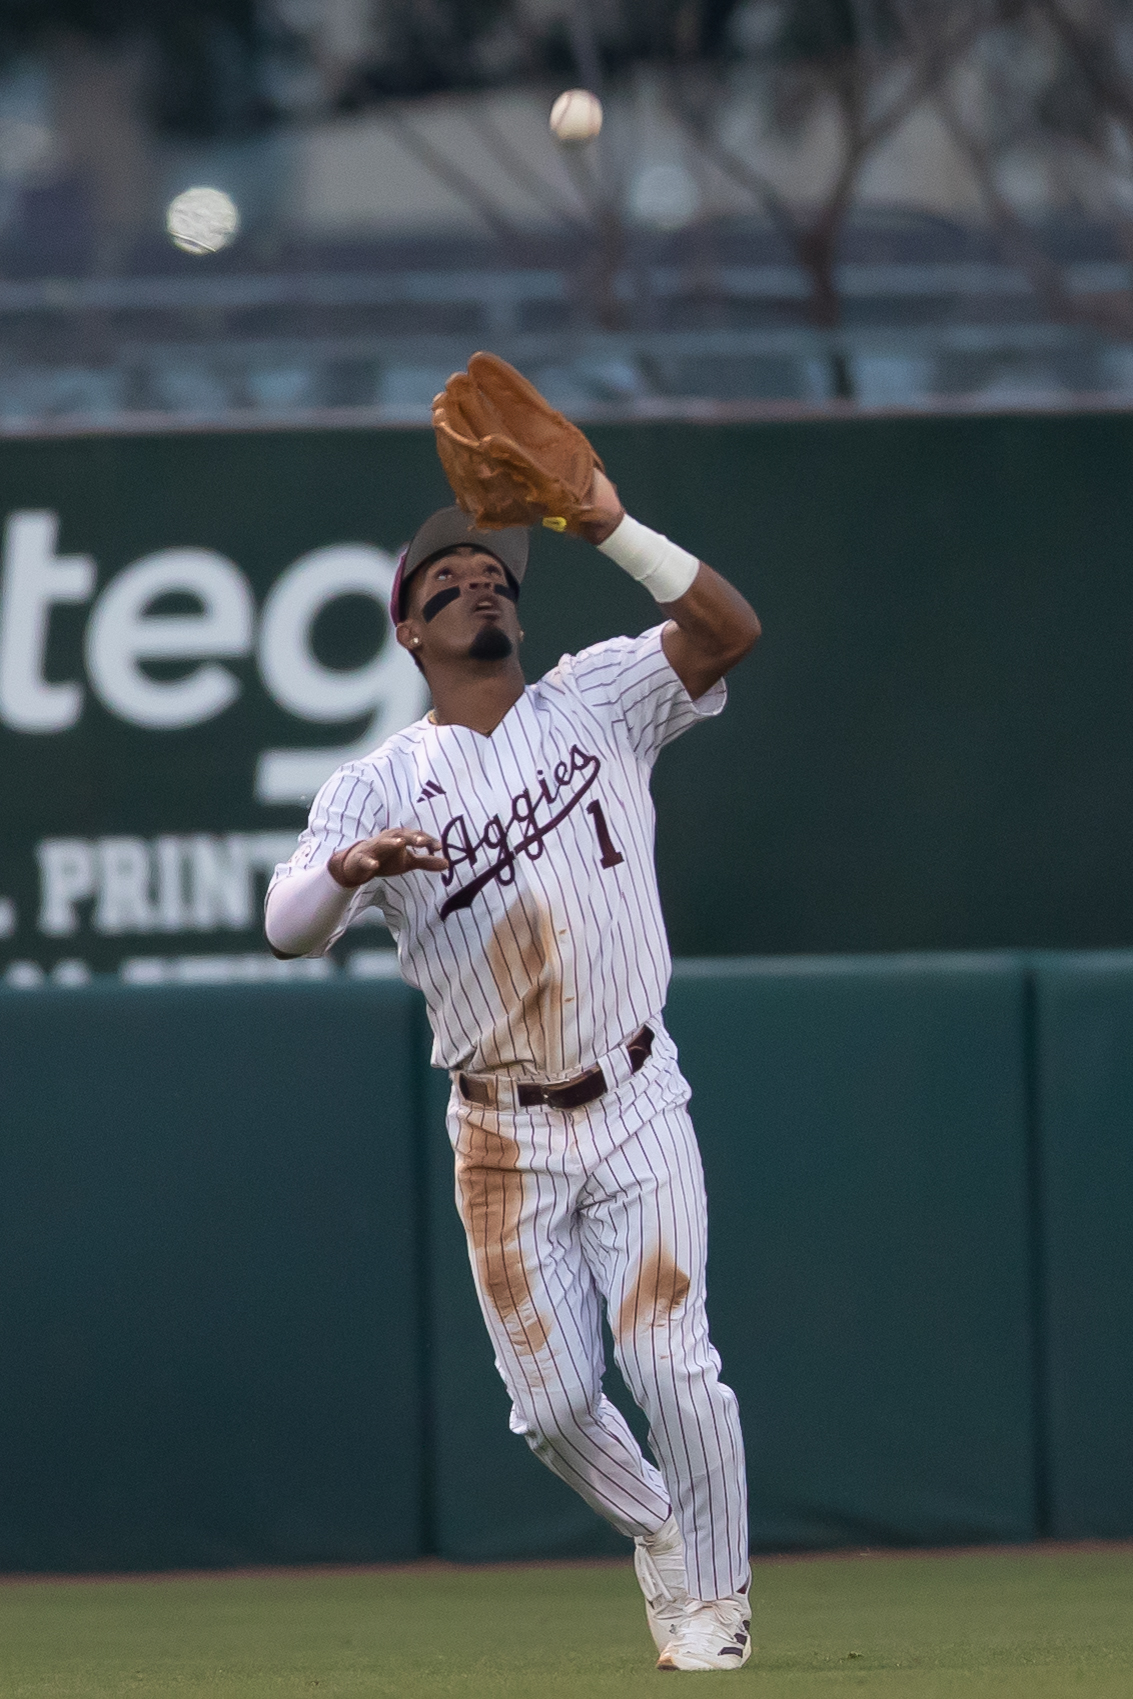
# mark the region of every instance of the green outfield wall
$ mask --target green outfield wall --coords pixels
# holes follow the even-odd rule
[[[679,964],[667,1012],[690,1084],[710,1199],[709,1301],[714,1339],[741,1404],[747,1437],[753,1542],[764,1548],[1027,1539],[1036,1531],[1033,1357],[1024,973],[1018,958],[899,958]],[[508,1400],[498,1383],[466,1273],[462,1233],[453,1218],[451,1164],[434,1140],[434,1364],[438,1545],[449,1556],[471,1559],[614,1550],[622,1544],[506,1431]],[[631,1414],[614,1371],[608,1387]]]
[[[631,509],[719,566],[751,596],[766,624],[759,652],[734,675],[729,711],[668,750],[658,767],[659,867],[674,949],[683,955],[1133,946],[1133,692],[1129,688],[1133,606],[1133,416],[1101,415],[884,418],[725,425],[605,425],[593,434]],[[0,840],[0,975],[119,973],[132,980],[250,976],[264,961],[258,907],[269,868],[292,845],[320,776],[424,708],[418,675],[391,642],[382,608],[396,548],[446,492],[429,433],[350,429],[3,442],[0,446],[0,761],[6,802]],[[529,672],[538,674],[566,650],[649,623],[653,606],[623,574],[581,543],[539,532],[523,598]],[[389,941],[373,927],[350,933],[335,960]]]
[[[0,1456],[0,1570],[142,1569],[265,1562],[402,1560],[419,1554],[424,1539],[421,1484],[428,1427],[422,1388],[421,1260],[414,1197],[420,1075],[419,1007],[400,986],[318,987],[135,990],[114,985],[82,992],[0,993]]]
[[[453,1209],[442,1077],[429,1070],[422,1004],[401,984],[342,977],[319,985],[0,990],[0,1571],[132,1569],[279,1562],[399,1560],[432,1552],[463,1561],[596,1554],[625,1546],[511,1435]],[[753,1541],[762,1548],[1027,1540],[1037,1534],[1133,1536],[1129,1339],[1132,1323],[1133,953],[798,958],[679,962],[667,1011],[691,1085],[711,1204],[710,1314],[728,1378],[739,1394],[748,1439]]]
[[[1133,1531],[1133,1219],[1133,954],[1045,956],[1036,966],[1039,1157],[1044,1201],[1043,1268],[1045,1418],[1049,1425],[1049,1499],[1051,1528],[1063,1537],[1128,1537]]]

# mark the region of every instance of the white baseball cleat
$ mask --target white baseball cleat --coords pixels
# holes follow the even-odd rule
[[[679,1621],[689,1604],[687,1589],[682,1538],[674,1516],[670,1514],[666,1522],[654,1534],[635,1538],[634,1567],[644,1596],[648,1625],[658,1651],[663,1651],[673,1638]]]
[[[711,1601],[690,1600],[687,1608],[678,1621],[670,1641],[662,1650],[657,1666],[661,1670],[700,1671],[738,1669],[748,1660],[751,1650],[750,1631],[750,1608],[746,1593]]]

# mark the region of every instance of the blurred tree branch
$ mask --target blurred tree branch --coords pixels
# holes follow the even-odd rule
[[[790,0],[780,10],[762,56],[773,138],[798,132],[806,122],[829,112],[835,118],[835,149],[825,190],[807,201],[791,201],[764,170],[720,138],[718,119],[725,95],[721,68],[708,68],[697,80],[676,74],[669,78],[670,102],[700,154],[734,183],[745,189],[783,237],[809,284],[808,317],[816,327],[832,331],[843,321],[843,305],[836,274],[840,245],[864,172],[879,149],[933,93],[971,48],[980,31],[983,13],[977,0],[910,0],[921,18],[916,30],[909,29],[899,0]],[[851,372],[845,356],[835,348],[830,355],[832,393],[843,398],[852,395]]]
[[[270,105],[263,92],[261,69],[267,39],[256,0],[96,0],[6,0],[0,10],[0,59],[52,45],[69,35],[109,42],[131,40],[148,45],[153,51],[153,73],[149,81],[148,101],[152,118],[162,129],[196,135],[233,135],[257,128],[270,118]]]
[[[1052,209],[1070,208],[1111,229],[1120,251],[1133,262],[1133,0],[602,0],[311,0],[5,0],[0,7],[0,59],[77,36],[138,45],[148,69],[145,97],[152,122],[173,134],[242,136],[274,123],[374,108],[406,148],[515,254],[523,234],[519,214],[508,211],[505,178],[579,241],[578,275],[591,318],[610,328],[625,321],[627,275],[645,312],[650,288],[639,244],[631,242],[627,150],[604,135],[593,149],[564,156],[578,204],[545,163],[525,155],[486,109],[467,119],[498,175],[439,149],[413,111],[414,98],[443,91],[582,83],[598,92],[630,89],[642,70],[663,93],[665,111],[702,183],[729,184],[774,226],[807,283],[807,321],[828,336],[830,389],[849,396],[853,373],[836,340],[845,317],[838,270],[845,234],[872,164],[917,113],[935,113],[970,175],[991,230],[1052,318],[1133,341],[1133,288],[1084,293],[1048,239]],[[790,148],[819,137],[826,151],[807,182],[791,178]],[[757,120],[745,133],[734,121],[744,102]],[[1041,186],[1029,201],[1023,177]]]
[[[1119,340],[1133,339],[1133,288],[1077,293],[1071,286],[1064,266],[1044,240],[1043,221],[1028,216],[1011,189],[1012,163],[1023,158],[1049,174],[1048,204],[1060,195],[1070,207],[1110,226],[1125,257],[1133,261],[1133,12],[1126,0],[1025,0],[1020,5],[998,0],[981,41],[982,100],[975,106],[952,81],[939,84],[934,100],[950,135],[967,162],[992,227],[1006,256],[1023,270],[1048,315],[1061,323],[1082,325]]]

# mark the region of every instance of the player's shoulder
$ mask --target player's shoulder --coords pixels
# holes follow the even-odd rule
[[[664,628],[663,622],[636,636],[620,635],[599,642],[575,653],[562,655],[557,664],[544,675],[536,688],[544,688],[548,694],[613,689],[628,667],[660,651],[660,638]]]
[[[405,762],[414,760],[421,744],[428,738],[430,727],[427,717],[423,717],[391,734],[371,752],[359,758],[359,765],[376,770],[395,767]]]

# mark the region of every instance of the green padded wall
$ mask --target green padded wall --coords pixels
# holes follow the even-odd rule
[[[1035,1534],[1032,1336],[1023,968],[1016,957],[893,957],[684,964],[672,987],[668,1017],[690,1079],[711,1204],[709,1301],[715,1339],[740,1400],[748,1438],[753,1542],[762,1547],[1025,1539]]]
[[[1048,1481],[1050,1532],[1060,1537],[1133,1537],[1133,952],[1040,957],[1035,965],[1039,1069],[1039,1106],[1046,1325],[1046,1402],[1049,1458]]]
[[[704,1152],[710,1203],[710,1312],[727,1377],[740,1396],[748,1442],[753,1542],[762,1547],[1025,1539],[1035,1533],[1033,1408],[1024,983],[1022,963],[1007,957],[898,958],[678,964],[668,1013],[694,1093],[692,1108]],[[438,1135],[433,1141],[433,1352],[438,1550],[453,1558],[496,1558],[617,1549],[619,1542],[506,1431],[507,1405],[480,1322],[452,1203],[451,1158]],[[439,1127],[440,1087],[430,1119]]]
[[[422,1408],[413,1132],[421,1061],[417,1002],[398,984],[137,990],[116,987],[0,996],[0,1429],[0,1570],[102,1570],[322,1560],[405,1560],[421,1552]]]
[[[0,1454],[0,1570],[141,1568],[278,1561],[535,1557],[618,1551],[622,1544],[515,1440],[471,1289],[442,1123],[447,1081],[425,1070],[421,1003],[395,982],[134,990],[114,985],[0,996]],[[1130,1535],[1133,1527],[1129,1432],[1133,1319],[1133,952],[1083,956],[842,958],[678,963],[668,1014],[691,1082],[711,1201],[710,1309],[727,1376],[740,1394],[749,1444],[755,1544],[766,1547]],[[1037,1168],[1027,1126],[1040,1132]]]

